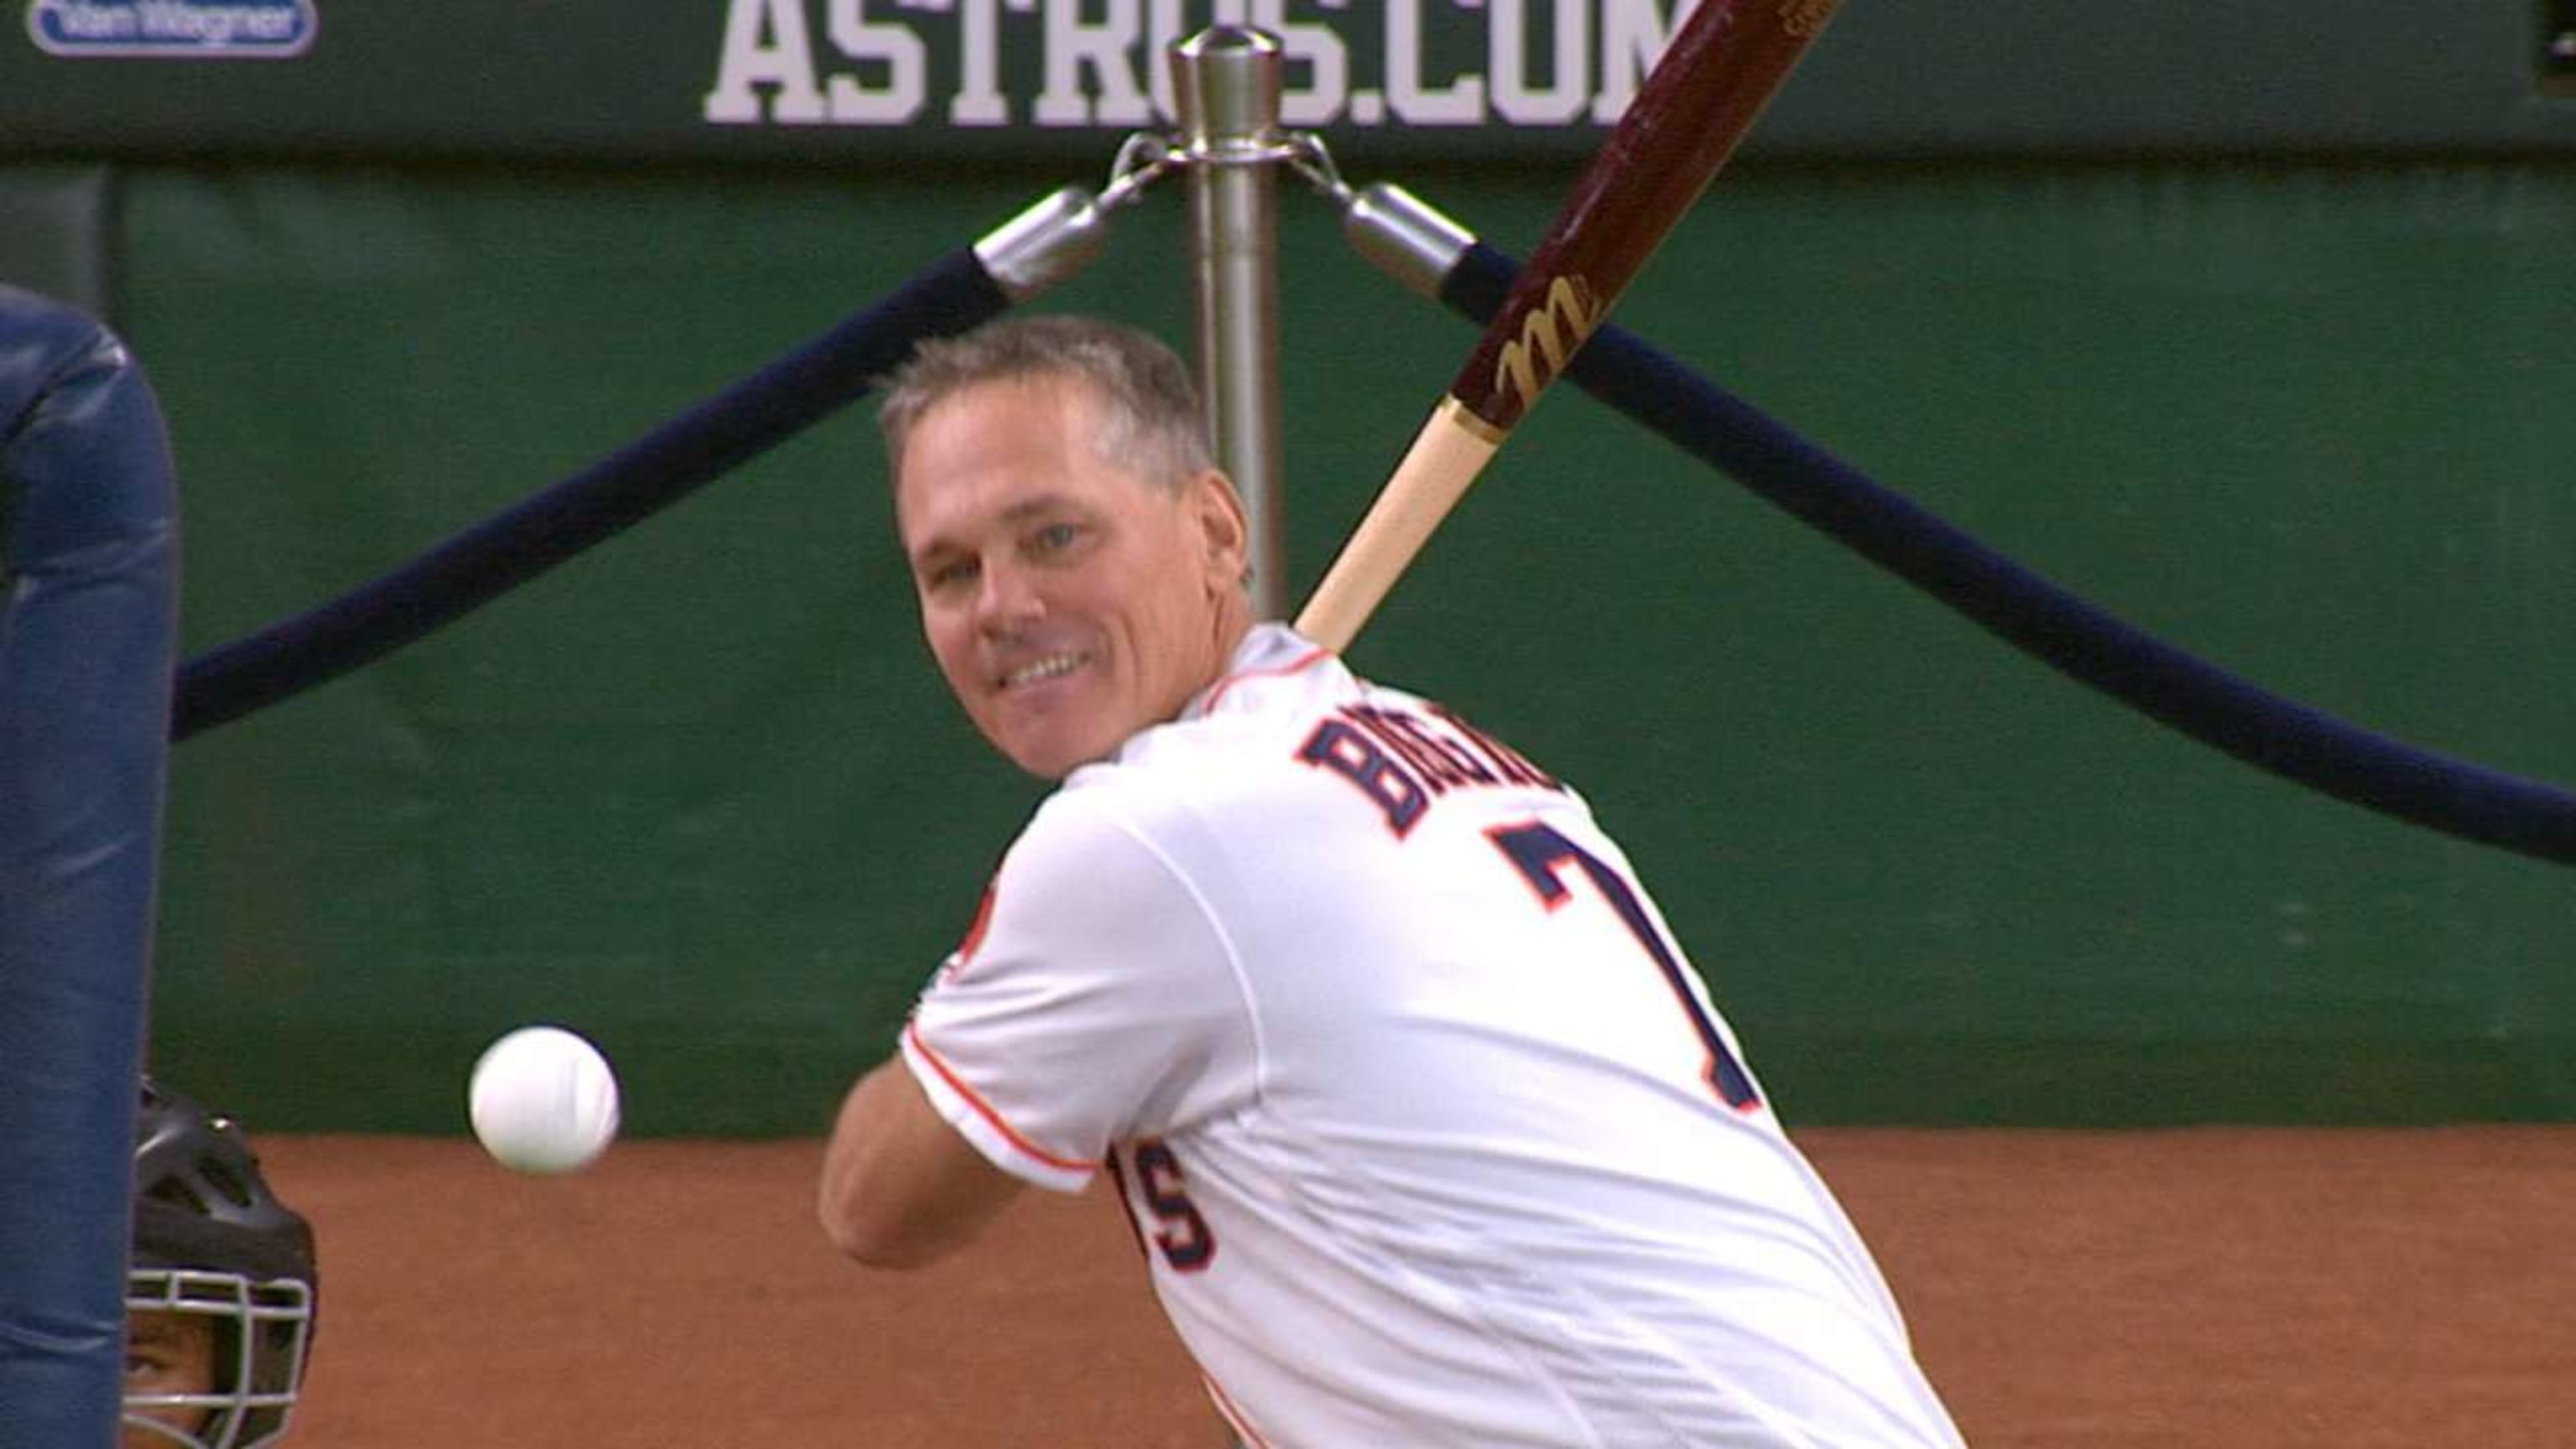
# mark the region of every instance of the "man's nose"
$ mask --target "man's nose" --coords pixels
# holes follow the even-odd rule
[[[979,627],[989,632],[1004,632],[1030,621],[1043,612],[1042,603],[1026,570],[1009,561],[993,561],[986,564],[981,572],[976,600],[976,618]]]

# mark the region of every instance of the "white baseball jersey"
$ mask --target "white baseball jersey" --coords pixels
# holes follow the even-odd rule
[[[1105,1166],[1118,1183],[1167,1312],[1244,1441],[1271,1449],[1497,1446],[1937,1446],[1961,1441],[1912,1357],[1897,1307],[1846,1217],[1776,1123],[1731,1034],[1620,853],[1574,793],[1437,704],[1357,681],[1330,653],[1273,624],[1252,631],[1221,682],[1049,796],[1003,862],[970,936],[927,988],[904,1035],[904,1057],[940,1112],[995,1163],[1034,1184],[1077,1192]]]

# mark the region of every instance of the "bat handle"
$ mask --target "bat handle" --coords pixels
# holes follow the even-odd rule
[[[1294,621],[1297,632],[1336,652],[1344,652],[1410,562],[1495,454],[1504,436],[1453,397],[1444,397],[1403,457],[1397,469]]]

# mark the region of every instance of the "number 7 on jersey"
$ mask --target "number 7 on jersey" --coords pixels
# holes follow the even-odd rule
[[[1567,861],[1576,862],[1660,970],[1709,1053],[1706,1080],[1721,1101],[1741,1113],[1760,1108],[1761,1100],[1748,1075],[1690,987],[1687,969],[1656,927],[1635,890],[1619,872],[1549,825],[1534,822],[1524,825],[1494,828],[1486,833],[1525,878],[1547,910],[1554,911],[1570,898],[1571,890],[1559,872]]]

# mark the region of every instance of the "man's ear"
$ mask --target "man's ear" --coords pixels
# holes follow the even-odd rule
[[[1242,502],[1230,479],[1220,470],[1209,469],[1195,476],[1190,484],[1192,516],[1211,568],[1229,583],[1240,582],[1248,566],[1248,522]]]

